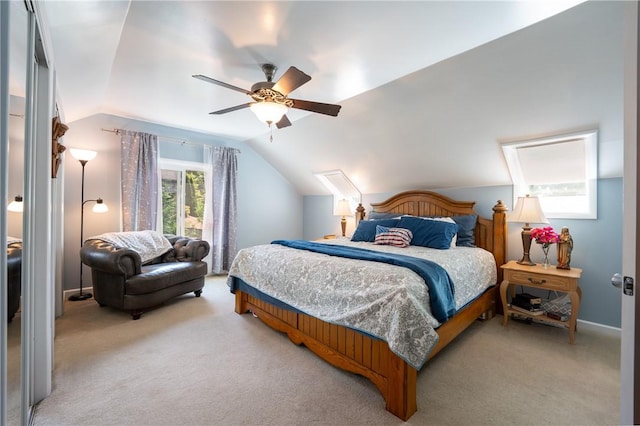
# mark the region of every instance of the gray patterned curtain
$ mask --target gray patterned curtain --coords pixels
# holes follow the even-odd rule
[[[158,136],[146,133],[120,130],[121,140],[121,165],[122,231],[155,230],[158,206],[158,174],[157,169],[158,147]]]
[[[236,254],[237,208],[236,178],[237,174],[237,154],[238,150],[226,147],[215,147],[205,146],[205,157],[212,166],[212,175],[206,182],[205,221],[203,228],[203,238],[210,243],[211,249],[208,257],[204,259],[210,266],[210,273],[217,274],[227,272]]]

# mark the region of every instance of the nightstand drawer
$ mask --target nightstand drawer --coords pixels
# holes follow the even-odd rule
[[[518,285],[525,285],[533,287],[539,287],[549,289],[567,291],[573,290],[578,283],[574,280],[563,277],[530,273],[518,271],[510,271],[507,275],[508,282]]]

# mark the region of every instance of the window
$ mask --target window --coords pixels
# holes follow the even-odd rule
[[[502,147],[514,185],[514,203],[517,198],[528,194],[538,196],[545,215],[549,218],[562,218],[593,219],[597,218],[597,131],[587,132],[526,141],[505,143]]]
[[[202,238],[202,231],[204,219],[205,195],[205,177],[208,173],[208,168],[204,164],[165,159],[160,159],[159,164],[161,179],[161,209],[162,213],[161,222],[161,229],[163,233],[179,235],[195,238]]]
[[[320,172],[314,174],[333,195],[334,197],[334,214],[338,215],[337,207],[340,200],[344,199],[348,200],[352,211],[355,215],[355,210],[361,201],[361,193],[346,175],[340,170],[331,170],[333,171]]]

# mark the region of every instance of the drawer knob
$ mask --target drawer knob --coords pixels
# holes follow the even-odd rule
[[[532,278],[528,278],[528,281],[532,283],[533,284],[537,285],[541,285],[547,282],[546,281],[545,279],[540,280],[536,280]]]

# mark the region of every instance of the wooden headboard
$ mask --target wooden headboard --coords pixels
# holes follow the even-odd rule
[[[418,190],[399,193],[382,202],[371,204],[374,212],[408,214],[416,216],[449,216],[477,214],[474,209],[475,201],[457,201],[434,192]],[[483,248],[493,253],[495,259],[498,276],[498,283],[502,282],[502,269],[499,267],[505,263],[507,250],[507,236],[506,207],[500,199],[493,208],[493,217],[489,219],[478,216],[475,232],[475,243],[477,247]],[[365,215],[364,209],[359,205],[357,219],[363,219]]]

